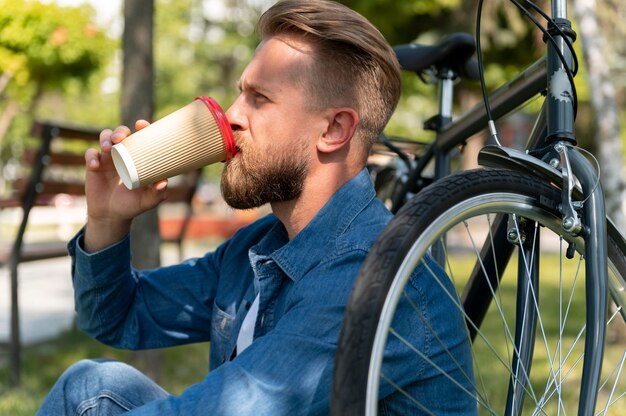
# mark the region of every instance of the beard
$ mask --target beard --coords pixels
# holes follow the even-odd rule
[[[305,146],[292,152],[288,152],[279,150],[275,152],[264,152],[246,149],[245,141],[238,141],[241,151],[238,156],[226,162],[221,178],[221,190],[223,198],[230,207],[237,209],[247,209],[256,208],[268,203],[289,201],[297,198],[301,195],[304,185],[304,180],[308,174],[309,166]]]

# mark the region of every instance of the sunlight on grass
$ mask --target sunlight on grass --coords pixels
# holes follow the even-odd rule
[[[6,356],[0,357],[0,415],[22,416],[33,415],[54,383],[64,370],[72,364],[84,358],[108,358],[130,363],[145,371],[140,365],[132,362],[133,357],[132,352],[109,348],[80,332],[69,331],[55,339],[24,349],[22,379],[21,388],[12,389],[7,386],[8,373]],[[208,343],[203,343],[172,348],[164,349],[162,366],[161,385],[172,394],[179,394],[187,387],[202,380],[208,370]]]
[[[51,387],[63,371],[72,364],[84,358],[109,358],[131,363],[133,357],[131,352],[109,348],[91,339],[83,333],[70,331],[53,340],[24,349],[22,388],[12,389],[7,388],[8,372],[5,357],[0,356],[0,415],[20,416],[33,414]],[[549,256],[542,257],[540,303],[542,314],[542,325],[546,333],[550,334],[545,341],[538,330],[531,381],[534,390],[539,397],[546,388],[546,374],[554,373],[555,363],[569,352],[572,358],[581,355],[583,341],[574,342],[585,319],[584,276],[579,276],[569,309],[568,323],[563,329],[564,341],[559,355],[559,345],[553,334],[558,333],[560,316],[564,314],[570,295],[569,289],[560,297],[558,261],[554,259]],[[513,337],[514,323],[510,318],[506,324],[510,329],[508,334],[498,315],[497,307],[493,302],[481,330],[491,343],[489,347],[480,338],[474,343],[476,375],[479,389],[484,390],[489,404],[496,409],[504,409],[509,379],[507,369],[493,356],[492,349],[499,351],[502,361],[510,363],[513,352],[508,338]],[[162,386],[173,394],[180,394],[186,387],[201,380],[206,375],[208,367],[208,344],[204,343],[168,349],[164,350],[162,365]],[[562,374],[565,379],[563,386],[567,408],[578,399],[582,363],[577,363],[570,359]],[[510,272],[504,274],[501,286],[501,308],[506,316],[511,316],[515,309],[516,284]],[[606,343],[605,362],[619,362],[624,353],[624,342]],[[578,264],[578,259],[564,262],[564,286],[571,287]],[[468,274],[457,271],[470,268],[471,257],[459,257],[454,255],[456,276]],[[617,406],[606,414],[613,416],[626,415],[626,398],[622,396]],[[626,391],[626,369],[624,369],[617,389],[618,395]],[[545,409],[546,415],[558,415],[556,404]],[[530,414],[534,406],[531,398],[524,410],[524,414]],[[608,398],[606,394],[598,399],[600,409],[606,402]],[[578,366],[572,373],[567,374],[572,365]],[[460,288],[465,282],[455,281]]]
[[[539,298],[539,307],[541,311],[541,322],[538,326],[534,351],[535,360],[531,372],[531,385],[538,401],[546,391],[553,392],[555,388],[553,383],[546,384],[551,374],[562,382],[562,389],[566,409],[571,409],[577,403],[581,379],[582,360],[576,361],[581,357],[584,345],[584,334],[577,340],[585,321],[584,273],[580,272],[578,278],[574,278],[579,265],[579,259],[566,260],[563,264],[564,272],[559,274],[559,256],[555,253],[554,258],[542,257],[540,273],[541,283]],[[478,388],[485,392],[486,401],[496,409],[504,409],[509,382],[509,373],[503,362],[509,367],[513,354],[512,339],[514,338],[515,324],[514,318],[516,293],[516,283],[511,270],[507,270],[502,278],[500,297],[500,308],[506,317],[506,326],[502,321],[496,304],[492,303],[481,329],[484,338],[489,339],[489,345],[479,336],[474,343],[474,360]],[[620,342],[606,344],[605,363],[619,363],[624,353],[624,344]],[[471,270],[473,257],[457,257],[455,252],[453,268],[457,277],[468,274],[458,270]],[[616,408],[606,413],[610,415],[626,415],[626,399],[621,398]],[[558,414],[558,403],[552,398],[549,407],[544,408],[545,414],[549,415]],[[527,398],[524,407],[524,414],[531,414],[536,405],[533,398]],[[620,395],[626,390],[626,375],[622,374],[616,390]],[[563,342],[559,345],[558,338],[561,318],[567,314],[567,321],[561,330],[563,334]],[[602,410],[607,400],[607,394],[598,398],[598,411]],[[563,371],[558,373],[559,362],[565,362]],[[466,283],[458,280],[454,283],[460,288]],[[495,358],[493,350],[498,351],[501,361]],[[560,282],[565,289],[561,295]],[[512,264],[516,264],[515,258]]]

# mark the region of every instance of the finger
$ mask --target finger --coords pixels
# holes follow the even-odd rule
[[[131,133],[130,129],[126,126],[121,125],[123,126],[118,126],[113,132],[111,136],[111,140],[113,144],[116,144],[120,142],[131,134]]]
[[[92,170],[98,169],[100,166],[100,161],[99,154],[98,150],[91,148],[85,152],[85,160],[87,168],[88,168]]]
[[[151,124],[147,121],[142,119],[138,120],[137,120],[135,124],[135,128],[136,130],[140,130],[150,125]]]
[[[161,192],[167,189],[168,181],[167,179],[163,179],[154,183],[152,186],[157,192]]]
[[[101,132],[99,136],[100,146],[103,151],[108,152],[109,152],[112,146],[111,137],[112,133],[113,133],[111,129],[106,129]]]
[[[156,206],[161,202],[167,198],[167,179],[163,179],[153,184],[148,188],[142,203],[145,209],[150,209]]]

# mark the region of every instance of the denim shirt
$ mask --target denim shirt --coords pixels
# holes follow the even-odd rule
[[[365,169],[340,188],[295,239],[289,240],[285,229],[275,216],[269,215],[242,229],[213,252],[178,265],[151,270],[134,270],[131,265],[129,237],[99,252],[89,254],[83,251],[81,233],[69,243],[79,326],[93,337],[111,346],[128,349],[156,348],[210,340],[210,371],[202,381],[189,387],[182,395],[155,401],[132,411],[131,415],[320,415],[328,413],[334,357],[345,306],[359,268],[375,239],[392,216],[375,195],[368,173]],[[258,293],[260,298],[253,343],[239,355],[235,354],[236,341],[244,316]]]

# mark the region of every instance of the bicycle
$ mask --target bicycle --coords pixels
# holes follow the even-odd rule
[[[391,379],[387,370],[401,366],[408,381],[412,372],[421,371],[452,385],[460,397],[470,398],[467,413],[494,414],[626,414],[626,351],[622,342],[612,346],[606,334],[620,333],[626,325],[626,241],[605,214],[602,190],[594,161],[575,145],[576,92],[573,82],[577,64],[572,45],[575,35],[567,18],[565,0],[551,0],[551,16],[541,13],[548,23],[543,35],[547,45],[547,54],[487,98],[482,80],[486,106],[479,105],[455,121],[450,120],[453,79],[472,66],[473,43],[464,35],[455,35],[432,47],[402,46],[395,49],[402,67],[421,74],[427,68],[439,78],[440,109],[432,124],[437,138],[412,159],[401,150],[404,143],[381,139],[396,157],[393,164],[372,169],[376,187],[395,215],[378,239],[361,269],[347,307],[336,356],[331,405],[331,415],[377,415],[386,398],[395,395],[416,409],[411,414],[433,414],[419,398],[407,397],[417,386],[401,378]],[[470,137],[486,127],[494,137],[497,133],[494,121],[538,95],[546,96],[524,152],[496,145],[484,146],[477,159],[483,168],[450,174],[451,154]],[[417,303],[419,285],[426,282],[436,289],[421,298],[441,302],[448,315],[426,317]],[[449,334],[441,335],[431,322],[460,321],[455,341],[446,344]],[[456,361],[465,345],[472,350],[470,368]],[[399,362],[384,361],[389,350],[409,359]],[[430,162],[436,164],[432,178],[424,174]],[[429,339],[429,351],[423,350],[424,339]],[[609,313],[609,299],[615,306]],[[476,44],[480,63],[480,43]]]

